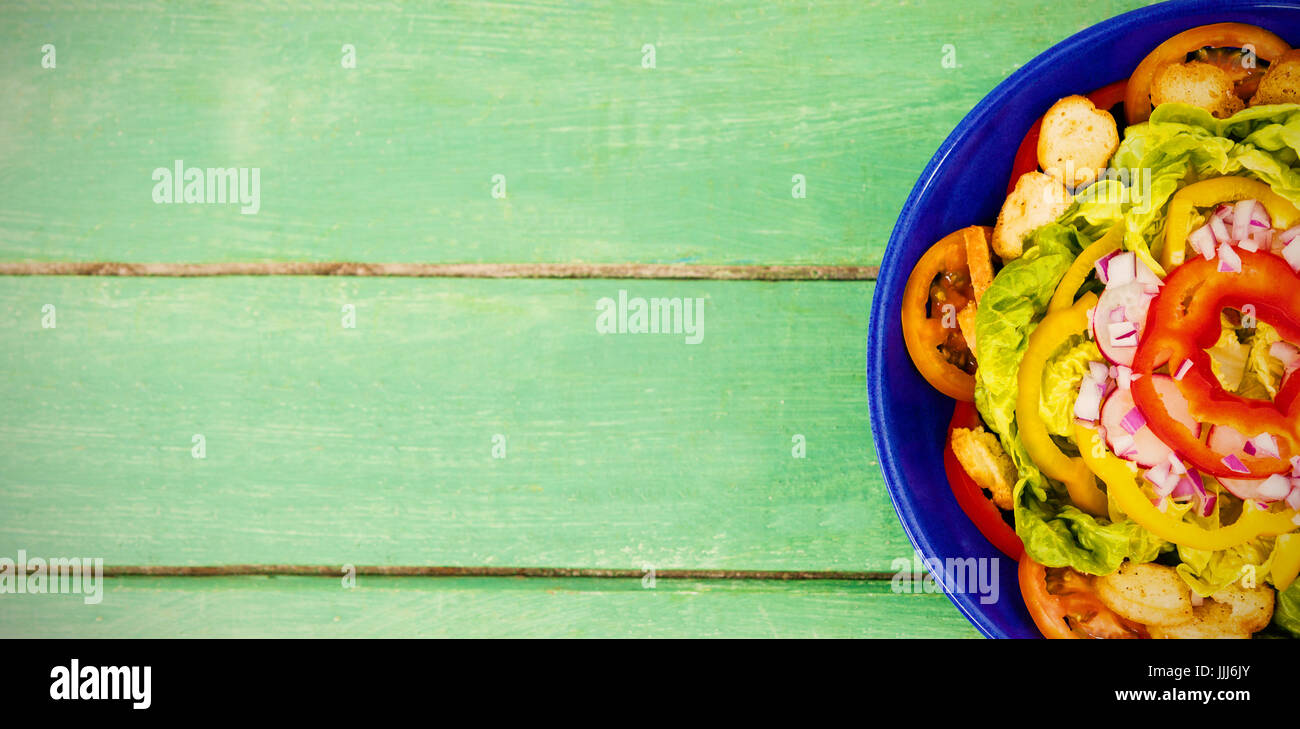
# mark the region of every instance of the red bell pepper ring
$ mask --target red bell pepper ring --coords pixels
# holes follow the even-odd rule
[[[1207,351],[1221,335],[1220,315],[1223,308],[1254,306],[1257,319],[1271,324],[1286,341],[1300,341],[1300,276],[1279,256],[1265,252],[1238,251],[1243,263],[1241,273],[1219,273],[1216,261],[1198,257],[1173,269],[1151,307],[1145,333],[1135,353],[1131,391],[1153,434],[1202,471],[1219,478],[1259,479],[1289,470],[1289,458],[1300,453],[1300,377],[1293,375],[1273,402],[1240,397],[1225,390],[1213,372]],[[1239,455],[1247,473],[1229,468],[1223,461],[1225,454],[1215,452],[1187,428],[1172,418],[1156,391],[1151,375],[1166,363],[1173,372],[1190,359],[1192,366],[1176,384],[1197,421],[1229,426],[1248,436],[1267,432],[1276,437],[1281,458]]]
[[[958,400],[949,426],[947,442],[944,453],[944,466],[953,494],[962,510],[987,540],[1012,560],[1019,561],[1024,551],[1023,544],[1014,530],[1004,519],[1001,511],[966,472],[956,457],[951,445],[951,435],[954,428],[976,428],[982,425],[978,412],[972,403]]]

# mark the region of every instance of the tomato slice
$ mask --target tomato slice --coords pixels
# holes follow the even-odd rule
[[[1042,118],[1040,117],[1030,128],[1017,150],[1007,190],[1008,196],[1013,191],[1016,183],[1023,174],[1038,170],[1037,148],[1041,130]],[[1120,80],[1085,95],[1099,109],[1105,110],[1114,114],[1114,107],[1124,101],[1128,80]],[[1120,118],[1116,116],[1117,126]]]
[[[1001,511],[966,472],[951,447],[951,436],[954,428],[974,428],[982,425],[978,412],[972,403],[958,401],[948,429],[947,445],[944,454],[944,467],[954,496],[965,514],[975,525],[981,534],[1000,551],[1013,560],[1019,560],[1023,554],[1023,544],[1014,530],[1005,520]]]
[[[986,240],[992,234],[989,227],[973,226],[951,233],[932,246],[915,265],[904,289],[900,314],[905,344],[914,363],[921,374],[935,389],[956,400],[973,402],[975,361],[957,324],[957,313],[976,297],[967,262],[966,234],[972,231]]]
[[[1046,568],[1026,555],[1020,559],[1018,574],[1023,598],[1034,622],[1046,638],[1053,639],[1132,639],[1149,637],[1145,626],[1123,618],[1105,606],[1097,597],[1090,577],[1069,568]]]
[[[1125,111],[1129,125],[1147,121],[1151,113],[1150,86],[1157,72],[1167,64],[1184,62],[1188,55],[1206,48],[1250,48],[1257,58],[1272,62],[1291,49],[1285,40],[1267,30],[1253,25],[1238,23],[1219,23],[1192,28],[1174,36],[1159,45],[1139,63],[1130,77],[1125,99]]]

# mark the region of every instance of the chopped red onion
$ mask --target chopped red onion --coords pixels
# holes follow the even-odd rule
[[[1270,214],[1265,206],[1255,201],[1256,204],[1250,217],[1250,225],[1253,227],[1265,228],[1267,229],[1272,227],[1272,222]]]
[[[1098,279],[1103,284],[1109,283],[1109,265],[1112,259],[1120,253],[1119,251],[1113,251],[1097,261],[1095,267]]]
[[[1233,212],[1233,221],[1231,231],[1232,239],[1236,241],[1244,240],[1249,234],[1250,223],[1257,203],[1254,199],[1245,199],[1237,202]]]
[[[1176,482],[1169,482],[1170,469],[1168,463],[1163,463],[1150,469],[1144,474],[1144,478],[1151,483],[1155,492],[1162,496],[1166,496],[1172,491],[1173,487]]]
[[[1163,280],[1158,276],[1141,260],[1135,260],[1135,267],[1136,273],[1135,280],[1144,285],[1144,290],[1149,286],[1155,286],[1157,290],[1164,285]]]
[[[1261,433],[1254,438],[1247,442],[1247,454],[1252,455],[1260,454],[1265,457],[1278,458],[1280,455],[1276,438],[1272,434],[1266,433]]]
[[[1217,495],[1209,494],[1206,489],[1199,473],[1194,470],[1179,478],[1175,473],[1171,478],[1179,479],[1171,495],[1176,499],[1196,498],[1199,505],[1199,513],[1203,516],[1207,516],[1212,513],[1217,500]]]
[[[1277,240],[1284,244],[1289,243],[1298,236],[1300,236],[1300,225],[1296,225],[1288,229],[1277,235]]]
[[[1282,256],[1287,262],[1296,272],[1300,273],[1300,241],[1291,240],[1282,251]]]
[[[1212,216],[1208,224],[1216,245],[1230,242],[1231,238],[1230,234],[1222,219]],[[1213,257],[1211,254],[1207,259]]]
[[[1208,224],[1192,232],[1189,236],[1188,241],[1194,250],[1203,256],[1207,260],[1214,258],[1214,251],[1216,240]]]
[[[1116,454],[1124,458],[1128,458],[1136,454],[1135,442],[1131,435],[1124,434],[1114,437],[1111,441],[1112,448]]]
[[[1133,282],[1136,277],[1136,255],[1131,252],[1124,252],[1116,255],[1110,262],[1107,268],[1109,279],[1106,284],[1108,287],[1121,286]]]
[[[1249,469],[1245,467],[1239,458],[1234,454],[1230,454],[1222,459],[1222,463],[1230,470],[1237,473],[1250,473]]]
[[[1085,378],[1081,384],[1078,396],[1076,400],[1073,412],[1076,417],[1092,423],[1099,419],[1104,390],[1101,384],[1090,378]]]
[[[1128,390],[1131,385],[1133,374],[1130,367],[1119,365],[1114,368],[1116,370],[1115,379],[1120,390]]]
[[[1213,514],[1217,502],[1218,496],[1217,494],[1206,494],[1201,500],[1201,505],[1199,513],[1201,517],[1207,517]]]
[[[1291,508],[1300,511],[1300,484],[1295,483],[1297,479],[1293,479],[1292,487],[1285,500],[1286,504]]]
[[[1271,501],[1277,501],[1286,498],[1290,492],[1291,488],[1290,479],[1278,474],[1275,474],[1270,476],[1261,483],[1258,488],[1258,492],[1260,496]]]
[[[1109,369],[1106,364],[1098,361],[1089,361],[1089,376],[1095,380],[1104,382],[1110,376]]]
[[[1242,263],[1240,257],[1230,244],[1226,243],[1222,243],[1217,250],[1220,261],[1217,269],[1221,273],[1240,273],[1242,270]]]
[[[1134,322],[1126,321],[1112,322],[1108,325],[1108,331],[1110,339],[1110,344],[1115,347],[1121,347],[1136,346],[1138,337],[1138,327]]]
[[[1181,381],[1193,366],[1193,362],[1189,359],[1185,359],[1173,376],[1173,379],[1177,381]]]
[[[1180,475],[1186,475],[1188,472],[1181,459],[1174,453],[1171,452],[1167,460],[1170,468],[1170,472]]]
[[[1125,415],[1121,421],[1121,427],[1130,435],[1135,434],[1139,430],[1146,425],[1146,419],[1138,408],[1134,407]]]

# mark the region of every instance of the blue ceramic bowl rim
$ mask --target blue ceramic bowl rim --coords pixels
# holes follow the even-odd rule
[[[914,228],[932,196],[930,185],[952,151],[962,146],[1007,100],[1037,79],[1046,67],[1076,58],[1079,49],[1105,37],[1153,23],[1196,13],[1253,10],[1297,10],[1296,5],[1274,0],[1174,0],[1117,15],[1087,28],[1055,44],[1004,79],[969,112],[943,142],[924,169],[902,207],[883,256],[876,285],[877,292],[895,287],[897,278],[906,278],[911,269],[900,266],[906,234]],[[889,496],[908,538],[924,560],[938,556],[924,518],[913,503],[886,422],[884,409],[886,380],[877,363],[883,362],[884,327],[895,325],[895,312],[886,309],[886,297],[874,296],[871,309],[866,354],[866,378],[872,434]],[[991,638],[1011,638],[1004,627],[992,620],[972,593],[950,590],[940,573],[934,577],[951,601],[982,634]]]

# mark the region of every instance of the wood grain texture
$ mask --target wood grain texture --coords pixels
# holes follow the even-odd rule
[[[99,556],[111,564],[376,564],[885,571],[912,553],[887,498],[871,447],[864,384],[865,325],[871,282],[730,282],[282,278],[151,279],[9,278],[0,287],[0,461],[0,551]],[[597,299],[630,296],[700,297],[705,307],[703,342],[689,346],[681,335],[600,335],[595,328]],[[506,459],[491,458],[495,434],[506,436]],[[356,329],[342,327],[342,306],[356,306]],[[194,434],[206,438],[206,459],[191,457]],[[45,305],[55,306],[56,329],[41,328]],[[795,435],[806,438],[806,459],[791,457]]]
[[[1135,0],[1080,3],[860,0],[770,3],[748,1],[331,3],[303,0],[278,4],[178,2],[5,2],[0,16],[0,258],[8,260],[92,260],[212,262],[263,260],[481,262],[647,262],[831,264],[877,264],[897,212],[926,161],[961,117],[1008,72],[1074,31],[1145,2]],[[198,167],[255,167],[261,170],[261,210],[243,216],[233,205],[155,205],[151,172],[179,160]],[[57,68],[43,69],[41,46],[55,44]],[[357,68],[341,67],[344,43],[357,48]],[[489,194],[496,173],[506,176],[506,199]],[[796,173],[806,177],[806,199],[791,196]],[[655,45],[655,69],[642,68],[644,45]],[[957,68],[942,66],[947,45],[953,46]]]
[[[887,583],[775,583],[719,581],[679,582],[657,581],[653,589],[643,588],[641,580],[592,580],[481,578],[360,578],[355,589],[344,589],[338,579],[287,577],[155,578],[109,578],[101,604],[88,606],[72,595],[7,596],[0,600],[0,637],[570,637],[769,637],[773,638],[862,637],[881,638],[978,637],[975,631],[942,594],[894,594]]]
[[[521,264],[499,263],[455,263],[449,264],[405,263],[309,262],[300,261],[203,263],[44,262],[0,262],[0,276],[50,276],[197,277],[226,276],[366,276],[440,278],[510,278],[720,280],[784,281],[830,280],[837,281],[857,281],[876,280],[879,266],[733,265],[614,263],[543,263]]]

